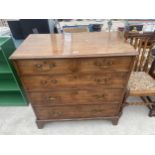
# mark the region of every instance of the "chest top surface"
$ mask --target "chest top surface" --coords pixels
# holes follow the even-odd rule
[[[137,55],[137,53],[134,49],[129,43],[125,42],[123,38],[116,32],[95,32],[91,33],[87,32],[82,32],[84,33],[78,33],[50,34],[32,34],[28,36],[15,52],[11,55],[10,59],[27,59],[54,58],[65,58],[86,57],[95,57],[112,56],[116,56]]]

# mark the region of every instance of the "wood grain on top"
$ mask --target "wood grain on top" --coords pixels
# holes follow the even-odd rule
[[[46,58],[62,58],[83,57],[93,57],[112,56],[118,56],[133,55],[137,55],[137,53],[134,49],[129,43],[125,42],[123,38],[116,32],[94,32],[92,33],[86,32],[82,33],[75,33],[53,34],[32,34],[27,37],[27,38],[16,51],[12,54],[11,59],[25,59]]]

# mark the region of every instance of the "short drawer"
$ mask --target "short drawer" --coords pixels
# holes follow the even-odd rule
[[[112,71],[128,71],[130,66],[131,58],[132,57],[108,57],[104,58],[82,58],[72,59],[74,58],[68,59],[53,59],[33,60],[19,60],[17,61],[17,65],[19,69],[21,75],[30,74],[34,75],[35,74],[65,74],[83,72],[102,72],[111,70]]]
[[[112,72],[114,73],[97,74],[99,73],[93,74],[77,74],[59,75],[52,75],[54,76],[47,75],[41,76],[37,75],[33,76],[27,76],[21,77],[22,80],[27,91],[35,91],[40,90],[38,91],[49,90],[59,88],[89,88],[94,86],[98,86],[106,88],[124,88],[125,82],[126,84],[127,73],[123,72],[119,73],[119,72],[116,73]]]
[[[33,105],[47,106],[58,105],[67,105],[86,104],[102,104],[110,102],[115,103],[121,102],[121,101],[123,97],[123,89],[109,89],[103,90],[105,89],[97,88],[99,89],[85,90],[71,90],[61,91],[63,90],[58,91],[44,92],[30,92],[29,95],[30,100]]]
[[[38,119],[42,120],[55,119],[65,119],[80,118],[103,117],[111,117],[117,115],[119,112],[119,105],[116,104],[112,105],[106,104],[104,105],[83,105],[65,106],[55,106],[37,107],[39,106],[35,107],[34,106],[34,110],[36,114],[37,118]]]

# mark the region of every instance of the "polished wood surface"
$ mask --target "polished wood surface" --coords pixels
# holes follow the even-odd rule
[[[71,34],[71,40],[68,40],[68,47],[64,46],[64,42],[63,35],[30,35],[28,38],[11,57],[14,61],[14,64],[20,77],[29,99],[36,115],[38,128],[42,128],[44,123],[46,122],[58,120],[85,119],[96,119],[94,118],[110,119],[114,125],[116,125],[120,116],[126,90],[127,84],[133,64],[134,58],[137,53],[132,46],[121,40],[116,33],[84,33],[75,35]],[[50,41],[53,40],[57,40],[56,42]],[[64,52],[64,47],[66,51]]]
[[[84,33],[60,34],[32,34],[28,36],[28,37],[14,53],[11,57],[11,59],[25,59],[42,58],[40,59],[47,58],[59,58],[86,57],[93,57],[112,56],[116,56],[135,55],[137,54],[135,50],[127,43],[123,40],[125,39],[118,34],[120,33],[115,32],[111,33],[107,32],[95,32],[91,33],[87,32],[82,32]]]

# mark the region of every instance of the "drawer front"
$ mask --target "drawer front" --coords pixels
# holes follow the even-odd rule
[[[101,104],[109,102],[116,103],[121,102],[123,95],[123,89],[105,89],[107,90],[102,89],[98,88],[100,89],[90,90],[70,90],[62,91],[44,92],[33,92],[29,93],[29,97],[32,104],[35,105],[47,106],[58,105],[67,105],[86,104]]]
[[[93,86],[97,86],[107,88],[124,88],[127,76],[127,73],[123,72],[124,73],[118,73],[118,72],[116,73],[97,74],[78,74],[62,75],[52,76],[48,75],[40,76],[27,76],[21,77],[25,87],[28,91],[35,91],[39,90],[40,91],[45,90],[49,90],[59,88],[89,88]]]
[[[39,107],[41,106],[34,107],[34,110],[37,116],[37,119],[43,120],[54,119],[64,119],[79,118],[83,118],[100,117],[108,117],[117,115],[119,111],[119,105],[115,104],[114,105],[110,105],[106,104],[107,105],[83,105],[65,106],[53,106]]]
[[[128,71],[129,69],[130,64],[131,60],[131,57],[109,57],[105,58],[88,58],[68,59],[57,59],[33,60],[18,60],[17,63],[19,70],[22,75],[27,74],[66,74],[78,72],[100,72],[112,70],[113,71]]]

